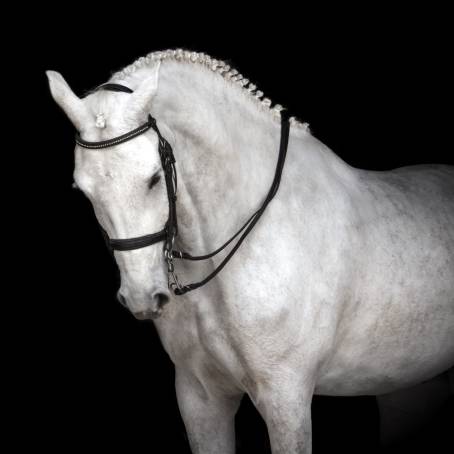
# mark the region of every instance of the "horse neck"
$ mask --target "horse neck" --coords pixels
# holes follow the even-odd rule
[[[165,62],[161,65],[158,91],[151,108],[151,113],[156,117],[162,133],[172,143],[177,162],[178,190],[179,247],[197,255],[215,249],[234,234],[261,204],[271,184],[276,167],[280,138],[280,119],[246,95],[243,89],[204,68],[199,68],[195,65],[172,62]],[[279,197],[297,197],[307,205],[316,204],[318,212],[325,205],[327,215],[343,205],[348,194],[345,188],[355,186],[356,172],[306,131],[291,127],[287,168],[287,177],[295,180],[292,184],[298,184],[298,191],[280,192]],[[134,87],[136,83],[148,76],[145,68],[133,75],[128,86]],[[317,216],[316,221],[319,229],[320,220]]]
[[[168,68],[162,64],[158,92],[151,111],[163,125],[163,133],[173,141],[179,180],[178,197],[179,235],[185,247],[197,254],[217,247],[235,232],[261,203],[272,180],[278,154],[280,135],[280,120],[248,97],[238,88],[208,70],[196,70],[188,65],[174,65]]]

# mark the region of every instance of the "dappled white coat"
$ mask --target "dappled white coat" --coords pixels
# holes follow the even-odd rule
[[[307,127],[293,119],[286,162],[279,192],[240,249],[218,277],[202,288],[179,297],[171,295],[169,304],[162,306],[157,294],[169,297],[162,243],[134,251],[114,253],[121,272],[121,291],[132,313],[153,317],[164,347],[176,366],[176,388],[180,408],[194,453],[234,453],[233,418],[243,394],[247,392],[268,425],[273,453],[309,453],[311,449],[310,403],[313,393],[335,395],[382,394],[426,380],[449,368],[454,362],[454,169],[446,166],[417,166],[386,172],[372,172],[351,168],[309,133]],[[212,251],[230,237],[262,202],[274,175],[280,139],[280,106],[270,110],[270,102],[236,71],[205,55],[180,51],[152,53],[111,78],[135,90],[133,94],[98,91],[80,100],[57,72],[48,72],[52,94],[86,141],[104,140],[123,134],[145,122],[149,111],[157,119],[161,132],[172,145],[177,162],[179,235],[175,247],[196,254]],[[164,178],[150,190],[147,182],[160,168],[156,133],[151,130],[133,140],[105,150],[88,150],[76,146],[75,182],[92,201],[99,221],[112,239],[134,237],[161,230],[167,218],[168,208]],[[218,258],[205,264],[177,262],[177,271],[183,283],[195,282],[212,270]]]

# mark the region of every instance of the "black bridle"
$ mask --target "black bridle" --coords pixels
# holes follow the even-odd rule
[[[149,114],[147,122],[135,129],[112,139],[95,142],[84,141],[77,132],[75,140],[80,147],[92,149],[101,149],[111,147],[133,139],[152,128],[157,134],[159,141],[158,149],[165,178],[169,207],[169,217],[163,229],[158,232],[138,237],[123,239],[111,239],[101,227],[106,243],[111,251],[127,251],[142,248],[160,242],[164,242],[164,254],[167,264],[168,270],[169,288],[173,290],[176,295],[181,295],[200,287],[212,279],[221,271],[237,250],[245,238],[255,225],[278,190],[287,151],[290,127],[286,111],[281,111],[281,133],[279,154],[273,181],[269,191],[264,201],[260,207],[245,223],[236,234],[216,250],[206,255],[194,256],[188,253],[172,249],[178,232],[176,205],[177,195],[177,175],[175,165],[175,160],[171,146],[161,134],[153,117]],[[208,259],[216,255],[228,246],[240,233],[241,236],[221,263],[207,276],[201,281],[185,285],[181,285],[175,272],[173,262],[175,258],[195,261]],[[100,86],[95,90],[105,90],[129,93],[134,92],[129,88],[119,84],[105,84]]]

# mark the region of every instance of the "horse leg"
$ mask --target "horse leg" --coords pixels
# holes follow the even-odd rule
[[[312,450],[311,409],[311,404],[313,392],[313,387],[305,386],[298,386],[294,383],[280,383],[270,389],[264,389],[260,392],[261,396],[255,395],[251,396],[251,399],[266,422],[273,454],[310,454]]]
[[[214,453],[235,454],[235,428],[234,424],[235,416],[240,404],[242,394],[226,395],[208,388],[195,377],[186,371],[176,370],[176,391],[179,408],[184,422],[193,454],[210,454]]]

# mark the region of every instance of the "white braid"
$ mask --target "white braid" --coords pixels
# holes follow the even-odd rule
[[[227,81],[242,89],[246,95],[250,97],[253,101],[258,102],[259,106],[268,110],[275,116],[279,116],[284,107],[277,104],[272,107],[272,101],[268,98],[263,98],[264,93],[256,88],[258,87],[245,78],[235,69],[223,61],[213,58],[206,54],[182,49],[170,49],[163,51],[155,51],[139,58],[134,62],[112,76],[115,79],[120,80],[125,78],[139,69],[151,64],[156,61],[169,60],[185,62],[203,66],[220,75]],[[299,122],[295,117],[291,117],[290,120],[291,125],[308,131],[308,124]]]

